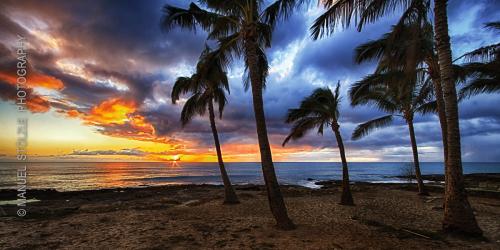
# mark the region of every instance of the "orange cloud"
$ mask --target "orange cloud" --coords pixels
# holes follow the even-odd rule
[[[29,72],[28,70],[27,86],[32,88],[35,87],[44,87],[44,88],[60,90],[65,86],[62,81],[54,77],[47,75],[35,72]],[[9,73],[0,71],[0,79],[10,84],[15,85],[17,84],[17,76],[13,73]]]
[[[117,98],[116,98],[103,102],[97,106],[93,107],[90,112],[85,118],[86,121],[91,124],[123,124],[129,121],[129,115],[136,111],[136,104],[132,101],[127,101]]]
[[[33,74],[28,77],[28,86],[37,87],[44,87],[44,88],[60,90],[64,87],[64,85],[62,81],[52,76],[41,74]]]
[[[156,142],[164,144],[171,144],[174,139],[162,136],[157,136],[154,126],[143,116],[138,114],[136,105],[134,101],[130,101],[117,98],[112,98],[114,99],[107,100],[95,106],[87,113],[73,109],[61,112],[72,118],[79,118],[83,120],[86,125],[96,126],[99,127],[99,132],[105,135],[122,138],[126,138],[135,140]]]
[[[74,109],[70,109],[72,110],[69,110],[65,113],[69,116],[67,117],[75,118],[81,116],[82,114],[78,111]]]
[[[28,100],[26,104],[28,109],[32,112],[35,113],[43,113],[49,111],[50,107],[50,103],[47,100],[40,96],[31,96]]]
[[[141,133],[154,135],[155,131],[155,130],[152,124],[148,123],[144,117],[140,115],[135,115],[130,117],[130,121],[131,125]]]

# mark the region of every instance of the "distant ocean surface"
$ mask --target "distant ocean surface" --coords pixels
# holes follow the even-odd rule
[[[221,184],[218,163],[185,163],[181,162],[171,163],[128,162],[124,163],[85,163],[67,162],[65,163],[28,163],[28,189],[52,188],[60,191],[83,190],[123,187],[135,187],[184,184]],[[308,187],[315,187],[314,182],[322,180],[341,179],[341,164],[328,162],[302,162],[298,163],[286,162],[276,162],[275,166],[280,183],[300,185]],[[405,181],[394,176],[402,175],[404,166],[410,164],[406,162],[349,163],[351,181],[382,182],[400,182]],[[262,184],[263,180],[260,163],[225,163],[233,184]],[[0,189],[17,188],[16,169],[21,166],[15,163],[0,163]],[[470,163],[464,163],[464,173],[500,173],[500,163]],[[443,174],[443,163],[431,163],[425,162],[421,164],[422,174]]]

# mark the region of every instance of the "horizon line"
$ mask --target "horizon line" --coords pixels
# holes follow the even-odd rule
[[[25,161],[0,161],[0,163],[217,163],[217,161],[206,162],[200,161]],[[272,161],[275,163],[341,163],[341,161]],[[413,163],[410,161],[351,161],[347,163]],[[500,161],[462,161],[462,163],[500,163]],[[224,163],[262,163],[259,161],[228,161]],[[419,161],[422,163],[444,163],[444,161]]]

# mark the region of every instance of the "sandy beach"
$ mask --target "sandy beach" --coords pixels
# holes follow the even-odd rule
[[[282,188],[291,217],[297,225],[297,229],[290,231],[277,230],[269,210],[264,187],[251,185],[235,187],[242,203],[237,205],[222,205],[223,188],[219,186],[201,185],[191,185],[67,192],[46,191],[32,191],[31,195],[42,201],[30,203],[27,218],[21,219],[12,216],[15,212],[15,206],[2,206],[6,214],[0,218],[0,249],[81,249],[89,247],[103,249],[117,248],[124,249],[400,249],[435,249],[440,248],[460,249],[464,248],[479,249],[498,249],[500,245],[500,195],[495,192],[470,192],[470,199],[479,223],[484,232],[484,239],[467,239],[457,235],[445,235],[440,232],[441,227],[443,195],[441,187],[431,187],[431,195],[426,197],[417,196],[412,185],[400,184],[380,184],[358,183],[352,186],[356,206],[338,206],[340,190],[336,182],[329,182],[324,188],[315,190],[296,186],[283,186]],[[11,196],[12,192],[2,191],[0,197],[4,200]]]

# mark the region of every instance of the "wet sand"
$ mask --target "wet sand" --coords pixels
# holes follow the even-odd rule
[[[0,249],[78,249],[89,248],[108,249],[112,248],[127,249],[327,249],[424,249],[445,248],[500,249],[500,197],[494,193],[489,195],[471,194],[470,199],[479,223],[485,234],[485,239],[466,239],[460,236],[445,235],[440,232],[443,196],[441,188],[434,187],[429,197],[420,197],[413,191],[414,187],[403,184],[378,184],[356,183],[352,188],[356,206],[338,206],[340,190],[337,183],[331,182],[326,188],[315,190],[293,186],[282,187],[290,216],[297,225],[297,230],[283,231],[276,229],[268,207],[265,189],[261,186],[238,186],[236,190],[241,201],[239,205],[222,205],[223,188],[219,186],[197,185],[156,187],[69,192],[41,191],[29,193],[42,201],[29,204],[28,215],[22,219],[14,217],[16,206],[2,206],[5,213],[0,219]],[[3,191],[0,195],[0,199],[6,199],[13,194]]]

